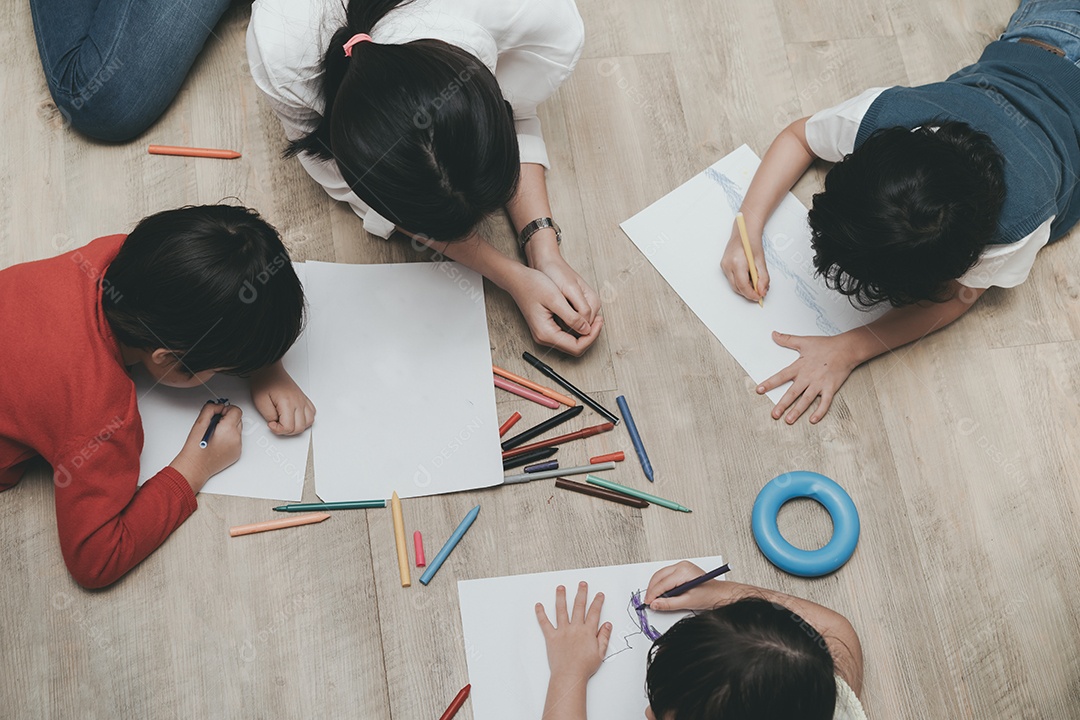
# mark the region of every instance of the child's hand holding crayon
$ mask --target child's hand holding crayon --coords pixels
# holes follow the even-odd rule
[[[203,408],[189,434],[181,451],[170,465],[184,476],[197,494],[209,478],[235,463],[241,455],[242,425],[242,411],[239,407],[208,402]],[[199,445],[210,427],[212,419],[217,415],[221,416],[205,447]]]
[[[738,584],[728,581],[710,580],[679,595],[668,598],[659,598],[662,594],[678,586],[701,576],[705,572],[699,567],[687,560],[659,569],[651,578],[643,601],[654,611],[700,610],[713,608],[730,600],[730,590]]]
[[[268,424],[271,431],[278,435],[296,435],[309,428],[313,423],[316,412],[314,405],[279,362],[251,374],[251,393],[254,404]]]
[[[732,233],[721,261],[721,268],[732,287],[736,292],[750,301],[757,302],[766,296],[769,286],[769,276],[762,244],[762,229],[752,217],[745,216],[748,243],[754,260],[757,282],[756,289],[750,269],[750,265],[737,221],[733,224]]]

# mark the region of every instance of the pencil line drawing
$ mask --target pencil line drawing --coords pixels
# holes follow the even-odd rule
[[[818,301],[818,294],[815,287],[808,282],[796,269],[791,267],[777,251],[772,238],[763,233],[762,244],[770,271],[779,271],[793,282],[796,295],[806,307],[814,312],[816,317],[816,325],[822,333],[830,336],[840,334],[840,329],[827,316],[825,310]],[[738,213],[741,207],[744,195],[738,184],[725,174],[709,167],[705,172],[706,176],[721,188],[733,213]]]

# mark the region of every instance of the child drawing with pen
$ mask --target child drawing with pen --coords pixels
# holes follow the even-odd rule
[[[219,398],[206,402],[174,460],[139,487],[143,429],[131,367],[142,366],[157,384],[206,393],[205,383],[217,372],[250,376],[253,402],[273,433],[285,436],[301,432],[313,423],[315,408],[279,362],[301,333],[304,309],[304,293],[277,232],[251,209],[213,204],[167,211],[145,218],[127,235],[106,236],[58,257],[16,265],[0,271],[0,366],[4,380],[0,395],[0,492],[16,486],[33,458],[41,457],[53,467],[55,504],[61,553],[74,580],[87,589],[110,585],[141,562],[196,510],[196,494],[210,478],[237,461],[241,454],[242,410]]]
[[[662,593],[701,576],[704,571],[686,560],[655,572],[637,610],[642,632],[652,635],[646,612],[695,611],[655,639],[649,652],[646,678],[647,720],[866,720],[859,698],[862,688],[863,662],[859,638],[847,618],[827,608],[789,595],[731,581],[709,580],[675,597],[661,598]],[[539,602],[535,610],[547,647],[550,675],[543,720],[587,720],[587,682],[605,661],[613,625],[599,622],[605,597],[598,593],[589,605],[587,585],[583,581],[578,587],[572,607],[568,607],[565,587],[557,587],[553,619]]]
[[[799,359],[756,387],[760,395],[791,382],[771,415],[792,424],[820,398],[809,422],[821,421],[850,372],[866,361],[929,335],[963,316],[989,287],[1013,288],[1026,280],[1039,250],[1068,232],[1080,218],[1080,26],[1077,3],[1022,2],[999,39],[987,46],[979,60],[941,82],[915,87],[872,88],[838,105],[793,122],[778,135],[764,157],[741,204],[750,248],[746,249],[735,225],[720,265],[732,288],[751,302],[767,301],[770,278],[762,242],[763,227],[788,191],[818,158],[836,164],[825,177],[824,191],[814,196],[809,216],[815,267],[830,286],[864,308],[888,302],[893,309],[866,325],[831,337],[773,334],[775,343],[799,352]]]

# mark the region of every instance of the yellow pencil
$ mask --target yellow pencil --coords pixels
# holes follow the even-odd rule
[[[760,292],[758,284],[758,275],[745,224],[743,213],[739,212],[736,216],[736,220],[740,234],[743,247],[749,266],[749,270],[754,289],[760,296]],[[763,307],[763,298],[759,297],[759,306]]]
[[[405,541],[405,531],[401,503],[396,491],[392,493],[391,504],[397,556],[402,587],[411,587],[411,577],[409,567],[409,563]]]
[[[256,533],[322,522],[330,517],[330,513],[312,513],[281,520],[268,521],[245,525],[241,525],[230,528],[230,536],[234,537]]]

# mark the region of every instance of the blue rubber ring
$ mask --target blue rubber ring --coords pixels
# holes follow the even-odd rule
[[[766,558],[781,570],[800,577],[818,577],[834,572],[845,564],[854,553],[860,533],[860,521],[854,502],[845,490],[833,480],[818,473],[806,471],[794,471],[776,477],[764,486],[755,501],[752,513],[752,529],[757,545]],[[780,508],[787,502],[797,498],[810,498],[822,505],[833,519],[833,536],[825,546],[817,550],[810,551],[797,548],[784,539],[778,528],[777,519]]]

